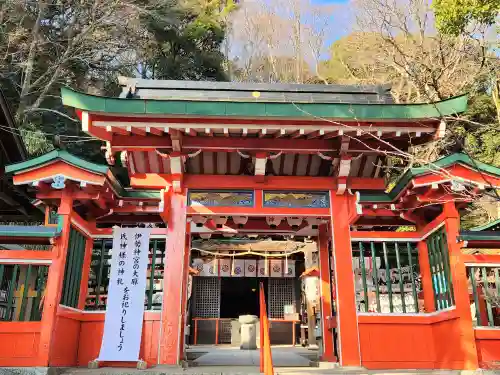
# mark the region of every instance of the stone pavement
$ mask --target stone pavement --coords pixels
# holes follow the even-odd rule
[[[259,370],[257,366],[209,366],[185,368],[165,366],[157,366],[157,367],[145,370],[130,369],[122,368],[102,368],[93,370],[82,368],[68,368],[64,369],[58,368],[0,368],[0,375],[248,375],[259,374]],[[500,372],[496,371],[479,370],[475,371],[461,371],[425,370],[421,371],[411,370],[399,370],[371,371],[360,368],[308,368],[300,367],[290,368],[275,368],[275,375],[339,375],[343,374],[354,375],[498,375]]]
[[[193,367],[182,369],[177,367],[161,366],[155,368],[146,370],[108,369],[91,370],[77,369],[69,370],[60,375],[247,375],[260,374],[258,366],[213,366]],[[472,371],[450,371],[434,370],[413,371],[393,370],[371,371],[360,368],[326,368],[283,367],[279,368],[275,368],[275,375],[339,375],[343,374],[354,375],[487,375],[500,374],[498,372],[482,370]]]
[[[213,350],[205,353],[192,362],[197,366],[259,366],[260,360],[260,355],[259,350]],[[287,348],[272,348],[272,353],[273,363],[275,367],[307,367],[311,366],[310,360]]]

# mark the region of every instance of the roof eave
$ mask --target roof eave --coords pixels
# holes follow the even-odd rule
[[[319,117],[333,119],[351,119],[371,121],[397,119],[411,120],[440,118],[445,115],[453,115],[463,112],[467,109],[467,94],[434,103],[410,104],[367,104],[271,102],[261,101],[257,98],[237,102],[233,101],[181,100],[127,99],[95,96],[78,92],[63,86],[61,90],[63,104],[80,110],[95,113],[105,113],[125,116],[130,115],[194,115],[202,117],[213,116],[219,117],[238,116],[301,118],[308,117],[312,118]]]

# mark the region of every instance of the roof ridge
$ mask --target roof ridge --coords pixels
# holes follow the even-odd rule
[[[257,91],[290,92],[305,93],[309,92],[326,93],[354,93],[389,94],[392,86],[387,84],[375,85],[357,85],[323,84],[271,83],[237,82],[209,81],[175,80],[157,80],[120,76],[118,79],[120,86],[133,86],[137,89],[166,89],[189,90],[240,91]]]

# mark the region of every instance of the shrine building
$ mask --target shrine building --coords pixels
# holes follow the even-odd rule
[[[11,189],[31,194],[46,220],[40,226],[0,226],[0,366],[84,367],[99,357],[107,308],[114,228],[151,227],[140,356],[149,366],[181,364],[192,350],[206,344],[217,348],[240,344],[239,316],[260,314],[259,284],[264,287],[271,346],[315,348],[319,361],[336,362],[343,367],[364,367],[368,369],[462,369],[495,368],[500,362],[500,254],[486,249],[500,249],[498,222],[466,232],[460,231],[460,212],[483,195],[495,196],[500,188],[500,169],[455,153],[426,165],[415,159],[405,171],[392,161],[415,147],[444,138],[447,119],[467,110],[466,95],[428,104],[395,104],[386,86],[296,85],[147,80],[121,77],[122,94],[117,98],[94,96],[62,88],[62,103],[77,113],[83,133],[101,141],[107,164],[97,164],[59,149],[29,160],[13,160],[4,170],[12,181]],[[388,181],[388,171],[400,177]]]

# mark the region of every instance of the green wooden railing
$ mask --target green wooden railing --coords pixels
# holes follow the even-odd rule
[[[71,228],[68,245],[67,258],[65,268],[63,287],[60,303],[63,305],[76,308],[78,304],[80,292],[83,264],[85,253],[86,240],[85,236],[75,229]]]
[[[0,264],[0,321],[37,321],[41,320],[41,308],[40,303],[42,299],[46,284],[48,273],[48,266],[35,265],[29,264]]]
[[[496,327],[500,326],[500,265],[496,266],[483,266],[479,264],[476,266],[472,266],[467,269],[468,273],[469,283],[474,302],[473,319],[478,326],[483,326]]]
[[[365,312],[392,313],[419,313],[418,295],[421,289],[421,281],[416,243],[410,242],[378,242],[363,241],[352,243],[353,255],[353,263],[358,311]]]
[[[91,262],[91,266],[88,283],[88,291],[85,310],[105,310],[107,301],[111,262],[112,239],[94,239],[94,244]],[[165,239],[150,239],[149,256],[145,301],[145,310],[157,310],[161,309],[162,297],[163,293],[162,284],[164,270],[165,244]]]
[[[441,229],[430,236],[426,240],[428,251],[434,295],[434,300],[436,311],[448,308],[454,305],[454,296],[453,287],[450,269],[449,255],[445,231]]]

